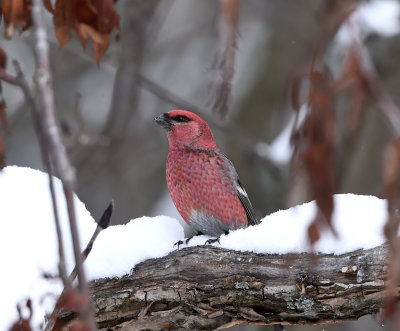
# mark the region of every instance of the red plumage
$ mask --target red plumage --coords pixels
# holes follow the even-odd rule
[[[182,110],[174,110],[160,116],[155,119],[157,123],[166,129],[169,143],[169,150],[166,167],[166,175],[168,187],[173,201],[177,209],[185,221],[197,231],[207,235],[218,236],[230,230],[241,228],[258,223],[254,215],[253,209],[245,191],[241,185],[236,172],[232,164],[219,150],[215,142],[211,131],[207,123],[194,113]]]

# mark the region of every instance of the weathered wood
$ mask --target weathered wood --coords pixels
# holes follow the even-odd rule
[[[318,254],[267,255],[234,251],[207,246],[192,247],[173,252],[166,257],[148,260],[137,265],[130,274],[118,279],[104,279],[95,281],[90,284],[96,317],[99,327],[109,329],[126,328],[134,330],[189,329],[213,329],[241,323],[266,324],[313,324],[355,319],[367,314],[376,313],[382,305],[384,293],[384,283],[386,275],[388,250],[387,244],[368,250],[360,250],[338,256]]]

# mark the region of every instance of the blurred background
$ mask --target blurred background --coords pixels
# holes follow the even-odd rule
[[[348,192],[383,196],[383,152],[388,143],[397,137],[393,119],[398,110],[400,78],[399,2],[394,0],[348,1],[292,1],[270,0],[223,1],[207,0],[119,0],[116,4],[121,30],[119,40],[112,39],[98,67],[90,43],[84,52],[76,34],[66,46],[60,47],[56,39],[51,15],[46,13],[50,45],[51,65],[58,119],[71,161],[76,168],[78,179],[77,194],[97,220],[110,200],[116,200],[112,224],[121,224],[139,216],[164,214],[180,218],[173,205],[166,187],[165,167],[168,145],[165,133],[152,121],[155,116],[173,109],[186,109],[199,113],[210,125],[219,147],[233,162],[256,210],[260,217],[295,204],[313,199],[313,185],[307,185],[307,173],[299,153],[303,122],[311,103],[310,94],[314,86],[307,76],[311,68],[317,68],[329,79],[332,117],[322,130],[330,136],[331,188],[332,193]],[[3,95],[6,100],[9,131],[4,134],[6,149],[6,163],[43,169],[31,116],[19,89],[3,83]],[[1,45],[9,58],[7,71],[14,73],[10,59],[18,60],[29,83],[34,72],[34,41],[31,31],[15,34],[11,40],[1,39]],[[289,330],[384,330],[383,326],[368,316],[356,322],[330,326],[305,327],[289,326]],[[271,330],[272,327],[239,326],[237,330]]]

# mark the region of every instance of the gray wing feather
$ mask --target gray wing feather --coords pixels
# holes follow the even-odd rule
[[[218,153],[224,160],[225,164],[229,170],[231,178],[234,182],[236,187],[236,193],[239,199],[245,210],[247,216],[248,224],[249,225],[255,225],[260,223],[260,222],[255,215],[255,213],[247,194],[245,190],[241,184],[236,171],[233,165],[227,157],[220,151],[218,151]]]
[[[248,221],[248,225],[255,225],[260,223],[260,222],[256,216],[253,208],[246,192],[240,182],[238,178],[237,181],[237,193],[238,197],[244,208],[247,216]]]

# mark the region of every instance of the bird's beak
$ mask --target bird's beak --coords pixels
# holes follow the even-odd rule
[[[159,116],[154,119],[157,124],[166,129],[170,131],[172,126],[171,118],[169,117],[168,113],[165,113]]]

